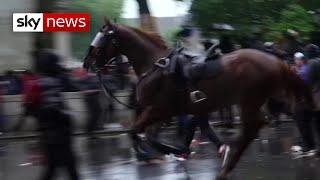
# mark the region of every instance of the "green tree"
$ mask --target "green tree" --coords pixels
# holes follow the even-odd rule
[[[234,34],[241,36],[249,36],[258,31],[262,31],[262,32],[270,30],[270,26],[276,23],[280,20],[283,15],[282,13],[289,5],[296,4],[300,4],[308,10],[315,10],[320,8],[319,0],[304,1],[300,0],[232,0],[194,0],[192,4],[190,12],[191,12],[193,22],[200,27],[206,32],[212,31],[212,23],[226,23],[232,25],[237,29]],[[297,16],[299,18],[303,16]]]
[[[315,22],[311,14],[305,9],[302,6],[298,5],[290,5],[289,7],[281,12],[280,20],[272,26],[273,33],[274,32],[282,32],[286,31],[290,29],[300,32],[300,34],[304,37],[308,37],[312,32],[316,30]]]

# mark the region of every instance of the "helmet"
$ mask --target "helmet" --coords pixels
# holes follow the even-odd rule
[[[304,54],[300,52],[296,52],[294,55],[294,58],[297,59],[304,59]]]
[[[313,44],[307,44],[309,45],[305,46],[304,51],[305,56],[309,59],[311,59],[316,58],[320,56],[320,49],[317,45]]]

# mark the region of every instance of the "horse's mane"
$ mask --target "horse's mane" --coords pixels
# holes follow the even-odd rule
[[[131,27],[127,27],[129,28],[135,32],[136,33],[146,38],[152,42],[157,46],[161,48],[168,48],[167,44],[166,43],[163,39],[158,33],[152,32],[146,32],[141,30],[137,28]]]

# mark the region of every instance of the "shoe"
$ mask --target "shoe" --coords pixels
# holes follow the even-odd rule
[[[291,147],[290,150],[292,155],[298,155],[302,154],[303,150],[302,152],[302,147],[298,145],[295,145]]]
[[[222,157],[222,167],[224,166],[228,158],[230,150],[230,146],[229,146],[225,144],[224,143],[221,147],[220,145],[219,152],[220,157]]]
[[[198,103],[207,99],[206,95],[202,91],[196,90],[191,92],[190,93],[190,98],[193,103]]]
[[[185,153],[182,154],[176,155],[173,156],[173,157],[175,160],[180,161],[185,161],[189,158],[189,154]]]
[[[308,150],[302,150],[304,149],[300,146],[292,146],[291,149],[292,152],[290,153],[293,155],[293,159],[297,159],[309,157],[315,156],[317,153],[318,152],[314,149]]]
[[[209,144],[209,141],[208,141],[204,139],[199,139],[197,140],[199,145],[204,145]]]
[[[315,157],[316,157],[317,160],[320,160],[320,151],[318,150]]]
[[[209,144],[209,142],[205,139],[200,138],[192,140],[191,145],[191,146],[204,145]]]

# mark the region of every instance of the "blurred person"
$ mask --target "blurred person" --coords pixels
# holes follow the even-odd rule
[[[221,36],[220,39],[219,47],[222,53],[225,54],[229,53],[235,50],[235,47],[233,42],[230,36],[225,34]]]
[[[278,55],[288,63],[291,64],[293,61],[294,54],[297,52],[302,52],[304,44],[300,37],[300,34],[296,31],[289,29],[285,32],[283,32],[282,36],[275,45],[275,48]]]
[[[196,144],[207,144],[207,142],[203,141],[203,139],[204,138],[208,138],[214,145],[217,149],[219,155],[223,157],[223,160],[227,158],[223,156],[230,150],[230,147],[222,143],[222,142],[210,126],[209,121],[209,116],[197,116],[189,117],[185,115],[183,116],[178,117],[180,122],[184,122],[183,123],[179,125],[180,130],[180,137],[183,137],[184,141],[184,146],[189,148],[192,142],[196,131],[197,126],[198,127],[200,128],[201,136],[200,136],[202,139],[196,140],[194,140],[195,145]],[[176,159],[182,161],[180,160],[184,160],[188,158],[190,154],[182,154],[178,155],[175,155]]]
[[[37,90],[31,89],[34,87],[34,83],[37,83],[37,79],[38,79],[37,75],[36,75],[29,71],[27,71],[21,76],[22,86],[22,106],[23,112],[17,123],[14,127],[14,131],[18,131],[23,127],[25,123],[27,118],[30,117],[37,118],[37,112],[39,108],[37,101],[33,98],[38,96],[37,95],[33,93],[39,93],[39,91]]]
[[[8,83],[6,89],[6,94],[9,95],[13,95],[20,94],[21,92],[21,82],[19,78],[15,75],[13,71],[7,71],[4,76],[4,81],[5,79]]]
[[[233,52],[235,50],[235,46],[233,41],[232,40],[231,36],[226,34],[223,34],[220,38],[219,49],[220,49],[222,54],[225,54]],[[233,116],[232,109],[231,107],[226,107],[226,108],[218,110],[219,115],[221,120],[226,128],[233,128],[233,124],[234,120]]]
[[[40,135],[40,139],[46,160],[45,167],[40,179],[43,180],[53,179],[56,174],[57,167],[63,167],[68,171],[69,179],[76,180],[80,179],[76,168],[76,158],[72,149],[72,129],[71,118],[68,112],[69,111],[63,99],[62,92],[70,87],[70,82],[67,75],[65,74],[65,70],[61,65],[61,57],[49,50],[41,50],[35,54],[35,70],[39,75],[38,84],[40,92],[38,97],[40,106],[38,116]]]
[[[99,123],[101,119],[102,109],[100,102],[100,84],[97,76],[93,73],[88,73],[85,69],[81,68],[77,69],[73,71],[73,76],[76,77],[76,81],[84,97],[84,100],[87,112],[87,118],[86,131],[89,137],[90,138],[95,139],[94,132],[95,130],[99,130]]]
[[[5,118],[3,110],[3,96],[2,98],[3,94],[3,88],[1,83],[0,86],[0,136],[3,135],[3,134],[5,130],[5,123],[6,125],[5,121]]]
[[[307,58],[305,57],[303,53],[299,52],[298,52],[294,54],[294,70],[306,83],[308,80],[308,76],[307,78],[308,74],[307,76],[308,69],[309,67]]]
[[[100,99],[100,94],[101,90],[100,89],[100,84],[96,75],[92,73],[88,73],[82,81],[83,85],[82,94],[83,92],[87,111],[87,125],[86,130],[90,138],[96,138],[93,133],[94,131],[99,129],[98,124],[99,126],[99,121],[101,118],[102,109],[101,106],[99,99]]]
[[[232,109],[232,108],[230,105],[229,107],[222,109],[221,109],[217,112],[219,113],[220,119],[223,123],[223,126],[228,129],[232,129],[234,127],[233,122],[234,124],[234,115]]]
[[[201,79],[206,67],[205,66],[206,55],[205,47],[201,41],[201,35],[200,31],[196,28],[190,27],[184,27],[177,35],[181,42],[182,49],[180,50],[181,56],[178,60],[179,65],[180,65],[183,77],[185,77],[187,82],[192,90],[190,94],[190,97],[194,103],[202,101],[206,99],[205,93],[197,89],[197,81]]]
[[[201,39],[201,35],[200,31],[196,28],[188,27],[184,27],[177,35],[181,42],[182,49],[180,51],[183,57],[178,60],[182,67],[183,75],[187,79],[186,81],[190,83],[189,86],[194,90],[190,93],[190,97],[194,103],[200,102],[206,99],[206,95],[202,91],[198,90],[196,85],[198,80],[200,80],[206,70],[206,61],[213,60],[215,59],[208,59],[207,55],[211,53],[205,51],[210,49],[206,43],[202,45]],[[191,143],[197,126],[199,126],[201,130],[203,137],[208,137],[218,148],[218,150],[222,155],[227,154],[226,151],[229,147],[222,144],[219,139],[209,125],[208,121],[208,117],[198,117],[188,118],[188,115],[183,115],[178,118],[178,125],[180,126],[178,129],[178,134],[183,134],[184,138],[184,144],[188,149]],[[188,158],[189,154],[176,155],[178,160]],[[231,42],[226,40],[222,47],[227,51],[227,47],[228,49]],[[212,57],[218,58],[216,55]]]
[[[314,111],[308,107],[303,104],[297,104],[295,111],[295,117],[302,139],[302,146],[293,146],[292,149],[297,157],[314,156],[317,152],[316,148],[317,148],[315,135],[313,130],[313,126],[317,133],[320,140],[320,112],[318,108],[316,111]],[[304,81],[307,84],[312,88],[315,95],[315,102],[319,108],[319,103],[318,103],[320,96],[319,97],[320,89],[320,48],[313,44],[308,44],[304,49],[304,53],[305,57],[298,53],[295,54],[296,70],[298,74]],[[318,152],[319,155],[319,149]]]

